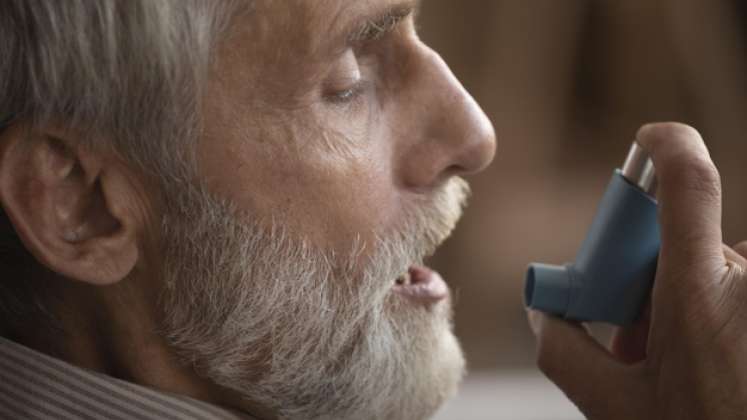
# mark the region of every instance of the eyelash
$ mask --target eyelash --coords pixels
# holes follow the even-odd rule
[[[351,87],[341,91],[332,92],[326,96],[327,101],[335,105],[345,106],[353,103],[360,99],[365,92],[368,84],[364,81],[360,80]]]
[[[335,106],[346,107],[353,105],[357,105],[362,98],[370,84],[364,80],[360,80],[347,89],[338,91],[333,91],[325,95],[325,100],[329,103]],[[361,36],[367,38],[365,42],[358,42],[356,49],[360,51],[370,44],[378,42],[396,30],[398,24],[408,16],[404,16],[398,19],[394,19],[385,26],[374,28],[376,33],[366,33]]]

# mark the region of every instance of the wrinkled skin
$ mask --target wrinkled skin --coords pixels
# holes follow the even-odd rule
[[[405,18],[394,31],[374,41],[346,48],[344,28],[354,19],[399,3],[388,1],[345,2],[341,1],[309,1],[275,2],[260,2],[247,24],[239,25],[220,51],[211,92],[216,92],[209,102],[208,117],[211,122],[200,151],[202,172],[214,191],[240,205],[251,203],[262,214],[274,214],[297,223],[296,229],[326,245],[347,244],[353,235],[395,226],[404,206],[425,198],[451,176],[482,170],[493,157],[495,144],[491,124],[438,56],[417,38],[412,17]],[[347,102],[334,97],[348,94]]]

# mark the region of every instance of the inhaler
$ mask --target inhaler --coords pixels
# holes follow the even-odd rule
[[[658,205],[655,196],[657,185],[655,170],[650,157],[638,144],[634,143],[622,169],[615,170],[611,181],[603,197],[589,232],[573,263],[559,266],[536,263],[530,265],[526,278],[525,303],[527,307],[570,320],[585,322],[603,322],[622,326],[632,324],[639,316],[649,296],[655,276],[661,241],[657,210]]]

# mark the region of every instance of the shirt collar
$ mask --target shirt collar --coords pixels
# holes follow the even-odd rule
[[[86,370],[28,348],[0,336],[0,418],[7,414],[11,418],[66,418],[159,419],[236,420],[249,418],[241,415],[188,397],[166,393],[117,379],[97,372]]]

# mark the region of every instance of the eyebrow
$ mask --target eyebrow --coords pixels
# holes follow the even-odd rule
[[[417,12],[421,2],[416,0],[395,5],[388,8],[382,13],[377,14],[372,17],[366,17],[352,25],[352,29],[347,31],[348,35],[347,40],[348,44],[353,44],[374,41],[395,30],[401,22]]]

